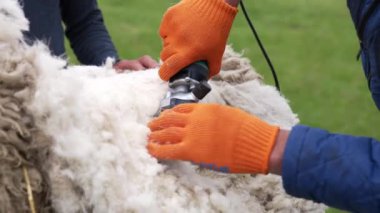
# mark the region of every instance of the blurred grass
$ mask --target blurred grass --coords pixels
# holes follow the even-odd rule
[[[267,1],[245,1],[249,6],[252,16],[278,71],[284,95],[289,99],[293,110],[300,115],[302,123],[327,129],[334,132],[368,136],[380,138],[380,132],[378,128],[380,121],[378,113],[368,91],[367,84],[359,62],[354,59],[359,48],[354,28],[344,1],[312,0],[307,1],[301,0],[278,1],[269,0]],[[263,58],[252,40],[242,16],[239,16],[232,32],[231,41],[236,49],[246,49],[247,56],[252,59],[252,64],[265,76],[267,81],[271,83],[271,76]]]
[[[289,99],[292,109],[299,114],[302,123],[316,127],[320,127],[334,132],[374,137],[380,139],[380,132],[378,128],[380,124],[379,114],[370,96],[360,62],[356,61],[355,57],[358,50],[358,43],[352,22],[344,0],[293,0],[283,1],[273,0],[249,1],[245,0],[245,4],[278,72],[283,94]],[[178,1],[172,0],[163,1],[147,0],[98,0],[104,15],[106,24],[121,56],[125,58],[136,58],[147,53],[158,60],[161,47],[161,42],[158,36],[158,30],[162,15],[169,6]],[[229,41],[237,51],[244,50],[245,55],[251,59],[252,63],[265,78],[267,83],[273,84],[272,78],[266,63],[257,46],[241,12],[240,12],[234,24]],[[75,57],[70,53],[71,59]]]

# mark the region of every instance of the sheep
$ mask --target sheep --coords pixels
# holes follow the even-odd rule
[[[146,125],[156,112],[167,89],[167,84],[159,79],[157,69],[119,74],[112,68],[112,58],[103,67],[87,66],[66,66],[66,60],[51,56],[45,45],[38,43],[27,45],[22,38],[22,31],[27,30],[27,22],[16,0],[2,0],[0,7],[0,29],[9,29],[0,32],[0,156],[1,163],[0,178],[0,212],[50,211],[63,212],[325,212],[326,206],[309,201],[293,198],[284,192],[280,178],[273,175],[240,175],[226,174],[205,170],[186,162],[160,161],[150,156],[146,149],[147,137],[149,129]],[[234,106],[256,115],[270,123],[289,129],[299,121],[297,117],[291,110],[285,98],[273,87],[264,84],[261,77],[251,66],[249,61],[227,46],[221,73],[210,81],[213,90],[202,102],[216,103]]]

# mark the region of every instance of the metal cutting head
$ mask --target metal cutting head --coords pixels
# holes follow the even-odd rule
[[[164,110],[172,108],[178,104],[189,103],[197,103],[207,95],[211,90],[211,88],[207,81],[208,77],[208,68],[205,62],[197,62],[183,69],[170,79],[169,84],[169,89],[165,97],[160,103],[160,107],[158,111],[154,116],[158,116]]]

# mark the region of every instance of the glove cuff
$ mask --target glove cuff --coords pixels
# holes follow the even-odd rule
[[[279,132],[279,127],[270,125],[258,118],[252,116],[245,121],[240,129],[235,145],[234,152],[233,163],[235,172],[240,173],[262,173],[267,174],[269,169],[269,159]]]
[[[231,24],[238,11],[238,9],[237,8],[230,5],[223,0],[182,0],[182,2],[181,3],[190,5],[189,6],[189,8],[193,8],[195,9],[191,11],[196,11],[202,16],[208,17],[208,19],[207,20],[213,22],[211,23],[223,21],[227,23],[225,24]]]

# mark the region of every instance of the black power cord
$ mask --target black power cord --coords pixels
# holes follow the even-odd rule
[[[243,2],[243,0],[240,0],[240,5],[244,14],[245,17],[248,23],[261,50],[261,51],[265,58],[269,67],[270,67],[275,83],[275,85],[278,91],[280,91],[280,86],[279,81],[277,76],[276,71],[265,49],[263,44],[260,39],[258,34],[251,20],[250,19]]]

